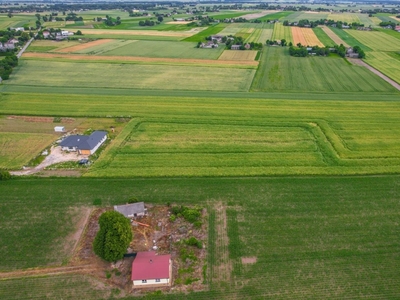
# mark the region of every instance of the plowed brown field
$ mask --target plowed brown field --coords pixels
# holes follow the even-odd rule
[[[73,46],[61,49],[56,52],[68,53],[78,51],[89,48],[95,46],[105,44],[111,41],[114,41],[111,39],[100,39],[98,40]]]

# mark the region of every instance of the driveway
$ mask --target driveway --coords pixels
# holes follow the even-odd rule
[[[75,152],[71,152],[69,153],[62,151],[60,146],[56,146],[56,147],[53,146],[50,151],[50,154],[46,157],[42,163],[35,167],[19,171],[11,171],[10,174],[18,176],[25,175],[30,175],[41,171],[45,168],[51,165],[58,163],[69,161],[78,161],[84,158],[88,158],[88,155],[79,155]]]

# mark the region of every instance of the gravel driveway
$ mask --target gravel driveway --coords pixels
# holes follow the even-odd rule
[[[62,162],[71,161],[78,161],[84,158],[88,158],[88,155],[79,155],[75,152],[71,152],[69,153],[62,151],[60,146],[56,146],[56,147],[53,146],[50,151],[50,154],[46,157],[42,163],[35,167],[27,169],[20,171],[11,171],[10,174],[19,176],[22,175],[30,175],[41,171],[45,168],[51,165]]]

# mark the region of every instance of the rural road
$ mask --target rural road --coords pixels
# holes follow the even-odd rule
[[[42,163],[37,166],[33,168],[23,170],[19,171],[11,171],[10,174],[13,175],[19,176],[24,175],[30,175],[39,172],[45,168],[51,165],[62,162],[71,161],[78,161],[84,158],[88,158],[88,156],[86,155],[79,155],[76,153],[66,153],[62,151],[60,146],[56,146],[56,147],[53,146],[50,151],[50,154],[46,157]]]
[[[35,38],[31,38],[24,46],[17,55],[18,60],[19,59],[27,48],[31,43],[34,39]]]
[[[352,64],[357,65],[363,66],[370,70],[370,71],[374,73],[383,79],[394,87],[400,91],[400,84],[397,83],[382,73],[377,70],[360,59],[351,58],[347,58]]]

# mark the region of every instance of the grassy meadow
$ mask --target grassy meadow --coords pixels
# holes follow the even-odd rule
[[[291,27],[287,26],[283,26],[282,23],[275,23],[272,38],[273,41],[285,39],[288,42],[286,43],[292,42],[293,44],[293,39],[292,34]]]
[[[367,32],[369,31],[346,30],[344,31],[351,35],[361,43],[371,49],[375,51],[398,51],[400,48],[400,39],[393,37],[382,32],[375,31]],[[400,36],[400,32],[398,35]]]
[[[264,50],[262,60],[253,82],[251,90],[256,91],[300,91],[307,92],[311,91],[344,92],[391,92],[395,91],[393,87],[368,70],[363,67],[350,65],[342,59],[338,57],[311,57],[301,58],[289,56],[287,49],[280,47],[268,47]]]
[[[10,85],[37,86],[45,88],[46,86],[53,87],[61,87],[65,86],[74,87],[85,87],[118,88],[168,90],[194,90],[239,91],[247,91],[251,84],[255,71],[251,69],[244,69],[230,68],[228,72],[226,68],[193,66],[163,65],[156,65],[103,63],[50,61],[30,60],[23,60],[15,70],[12,77],[8,83]],[[179,85],[171,85],[171,82],[179,82]],[[82,70],[78,74],[76,70]],[[203,49],[206,51],[212,49]]]
[[[58,252],[53,248],[72,226],[68,213],[70,207],[84,208],[91,205],[95,199],[103,205],[120,204],[133,195],[147,203],[164,204],[168,202],[180,204],[198,204],[208,209],[209,219],[207,282],[210,288],[206,291],[181,294],[158,295],[157,299],[253,299],[259,297],[266,299],[286,299],[294,296],[298,299],[320,298],[341,299],[348,297],[358,299],[360,294],[372,298],[383,295],[387,299],[396,299],[398,292],[400,259],[397,254],[398,244],[396,239],[398,212],[399,176],[378,176],[374,177],[233,178],[154,179],[33,179],[20,179],[0,184],[0,188],[7,201],[0,202],[1,236],[7,238],[7,247],[0,247],[1,254],[11,259],[1,261],[1,269],[5,270],[27,265],[34,266],[53,263],[48,257]],[[57,298],[60,292],[68,299],[73,299],[76,293],[88,299],[110,298],[112,286],[96,283],[95,279],[79,275],[62,275],[58,276],[24,278],[0,281],[0,294],[8,299],[45,298]],[[21,220],[20,203],[29,211],[30,219]],[[254,258],[256,262],[248,264],[241,261],[246,257]],[[42,211],[55,211],[52,217]],[[44,228],[51,228],[46,237]]]
[[[366,62],[383,73],[398,83],[400,83],[400,58],[393,57],[397,54],[391,55],[389,54],[391,53],[379,52],[370,52],[369,51],[368,56],[365,60]]]

